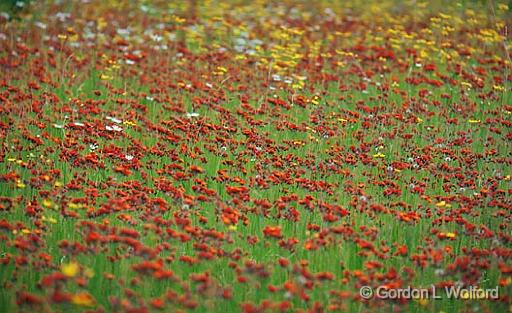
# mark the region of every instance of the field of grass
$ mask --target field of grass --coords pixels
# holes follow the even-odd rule
[[[512,312],[512,183],[511,10],[505,1],[245,1],[77,1],[5,1],[0,21],[0,312]],[[388,299],[377,292],[408,288],[437,290],[438,300],[429,295]],[[463,292],[454,298],[446,294],[444,287],[483,290],[498,288],[497,297]],[[363,286],[373,289],[373,295],[362,294]]]

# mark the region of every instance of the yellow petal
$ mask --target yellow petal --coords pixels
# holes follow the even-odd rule
[[[83,306],[94,306],[95,302],[94,298],[87,292],[83,292],[76,294],[71,297],[71,302],[76,305]]]
[[[70,263],[61,265],[61,271],[65,276],[70,277],[74,277],[78,274],[79,268],[79,267],[78,263],[74,262],[72,262]]]
[[[53,202],[49,199],[45,199],[44,201],[43,199],[42,205],[47,208],[49,208],[53,206]]]

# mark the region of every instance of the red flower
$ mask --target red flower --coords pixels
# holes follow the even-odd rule
[[[282,236],[281,232],[281,228],[278,226],[266,226],[263,230],[264,235],[267,237],[281,238]]]

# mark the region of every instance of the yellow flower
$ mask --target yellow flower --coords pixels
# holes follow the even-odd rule
[[[184,23],[187,20],[178,16],[173,16],[173,18],[175,22],[175,23],[180,24]]]
[[[49,199],[44,199],[42,203],[43,206],[47,208],[51,208],[53,206],[53,202]]]
[[[79,270],[79,264],[75,262],[70,262],[72,263],[62,264],[61,267],[61,271],[65,276],[70,277],[74,277],[78,274]]]
[[[43,221],[46,221],[50,223],[55,224],[57,223],[57,220],[56,219],[52,217],[48,217],[48,218],[44,216],[42,218]]]
[[[94,298],[87,292],[82,292],[76,294],[71,297],[71,302],[76,305],[83,306],[94,306],[95,302]]]
[[[70,42],[76,42],[80,39],[79,38],[78,34],[73,34],[75,35],[70,36]]]
[[[436,206],[441,207],[442,207],[446,206],[446,202],[445,201],[441,201],[437,203]]]
[[[137,124],[136,122],[128,120],[126,120],[122,123],[125,125],[132,126],[136,126]]]
[[[68,206],[68,208],[73,209],[80,209],[84,207],[84,204],[80,203],[69,203]]]
[[[460,298],[465,300],[470,299],[472,298],[471,294],[468,290],[464,289],[462,289],[460,293]]]
[[[494,90],[503,92],[505,91],[505,87],[498,85],[494,85],[493,88]]]
[[[293,83],[292,86],[293,89],[303,89],[305,84],[304,83],[303,81],[298,81],[297,83]]]
[[[103,17],[100,17],[97,21],[97,27],[99,31],[100,29],[100,31],[104,29],[107,25],[107,23]]]
[[[224,75],[228,70],[224,67],[219,66],[215,69],[217,70],[213,72],[214,75],[218,75],[219,76]]]
[[[374,154],[373,157],[376,158],[384,158],[385,156],[385,154],[381,153],[376,153],[378,154]]]
[[[426,298],[420,298],[418,301],[418,302],[420,305],[421,306],[426,306],[428,303],[428,299]]]
[[[478,118],[478,120],[474,119],[470,119],[469,118],[468,123],[472,123],[472,124],[476,123],[480,123],[481,122]]]
[[[446,238],[455,238],[456,236],[456,234],[451,232],[448,232],[444,234]]]
[[[113,78],[114,77],[105,74],[101,74],[100,79],[103,80],[112,80]]]

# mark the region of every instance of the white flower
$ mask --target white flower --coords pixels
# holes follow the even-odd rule
[[[45,29],[47,28],[47,25],[41,22],[37,21],[33,24],[36,26],[44,30]]]
[[[130,34],[130,29],[128,28],[119,28],[115,31],[121,36],[129,36]]]
[[[281,79],[280,75],[276,74],[273,74],[272,77],[273,80],[276,81],[281,81]]]
[[[187,119],[188,118],[192,118],[200,116],[199,115],[199,113],[193,112],[189,113],[188,111],[186,114]]]
[[[53,127],[59,129],[63,129],[64,127],[64,125],[58,124],[53,124]]]
[[[158,35],[152,34],[151,36],[150,34],[150,38],[154,41],[156,42],[160,42],[163,38],[163,37]]]
[[[113,130],[117,132],[119,132],[123,131],[123,128],[116,125],[112,125]]]
[[[106,119],[111,121],[117,124],[120,124],[122,121],[114,117],[108,116],[107,115]]]
[[[123,131],[123,128],[119,126],[115,125],[107,125],[106,124],[105,129],[109,131],[114,131],[119,132]]]
[[[131,161],[134,157],[132,155],[126,154],[125,157],[126,160]]]
[[[66,20],[67,19],[71,17],[71,15],[72,14],[59,12],[55,14],[55,18],[56,18],[61,22],[65,22]]]

